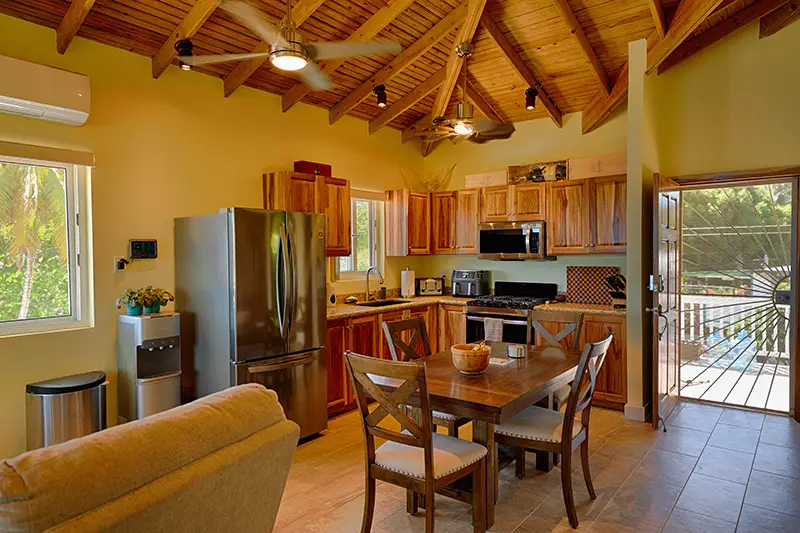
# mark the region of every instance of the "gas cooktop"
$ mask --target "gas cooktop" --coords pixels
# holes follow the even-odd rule
[[[538,298],[526,296],[483,296],[467,302],[467,306],[472,307],[499,308],[524,309],[533,309],[535,306],[544,304],[550,301],[546,298]]]
[[[516,310],[516,314],[527,314],[526,311],[532,309],[536,306],[542,305],[555,298],[557,291],[557,285],[547,283],[503,282],[497,281],[494,286],[494,295],[488,296],[482,296],[467,302],[467,313],[508,313],[512,310]]]

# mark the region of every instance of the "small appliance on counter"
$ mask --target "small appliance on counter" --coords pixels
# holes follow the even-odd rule
[[[330,308],[335,307],[336,303],[336,298],[335,287],[333,283],[326,283],[326,299],[327,307]]]
[[[486,270],[453,270],[452,274],[451,289],[452,296],[457,297],[473,297],[490,295],[490,271]]]
[[[441,296],[443,293],[444,281],[444,277],[438,277],[436,278],[420,278],[415,280],[416,296]]]
[[[401,296],[406,298],[415,296],[416,289],[415,272],[406,266],[406,269],[401,272]]]

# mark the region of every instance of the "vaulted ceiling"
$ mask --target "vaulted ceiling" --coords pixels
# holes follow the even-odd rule
[[[199,66],[195,70],[223,79],[226,98],[243,85],[281,95],[286,113],[299,101],[330,110],[331,124],[346,114],[369,121],[370,134],[383,126],[404,130],[404,141],[434,116],[453,113],[454,104],[462,98],[458,76],[460,61],[454,54],[455,43],[471,40],[475,49],[468,63],[467,97],[481,114],[500,122],[517,122],[548,117],[560,127],[562,114],[583,111],[583,132],[597,128],[625,100],[627,91],[627,43],[648,37],[648,68],[665,70],[753,20],[761,19],[761,37],[769,36],[800,17],[796,0],[513,0],[293,0],[293,17],[305,41],[384,38],[399,41],[405,50],[399,55],[322,62],[321,67],[332,76],[336,86],[329,91],[313,92],[288,73],[276,69],[263,59]],[[75,35],[153,58],[153,77],[159,77],[170,64],[177,64],[174,42],[182,38],[191,38],[195,54],[243,53],[268,49],[264,42],[220,9],[217,0],[0,0],[0,12],[57,29],[58,52],[65,53]],[[249,0],[277,25],[285,14],[285,1]],[[390,100],[387,109],[376,107],[372,87],[384,83]],[[535,110],[525,109],[524,90],[535,86],[539,93]],[[426,154],[432,143],[423,143]]]

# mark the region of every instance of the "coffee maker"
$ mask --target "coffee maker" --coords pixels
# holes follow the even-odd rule
[[[469,297],[485,296],[490,294],[490,271],[486,270],[453,270],[451,280],[451,290],[452,296]]]

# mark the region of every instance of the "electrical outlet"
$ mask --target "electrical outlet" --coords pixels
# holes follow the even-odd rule
[[[114,259],[114,273],[124,272],[125,267],[126,265],[125,258],[122,256],[115,256]]]

